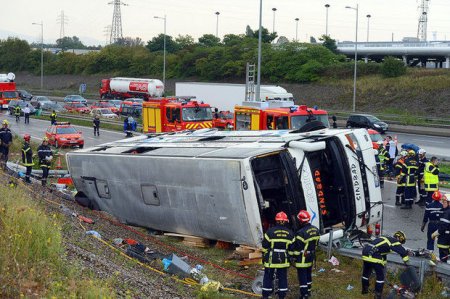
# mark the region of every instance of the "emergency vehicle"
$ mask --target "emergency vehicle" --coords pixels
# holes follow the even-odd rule
[[[17,100],[19,99],[19,95],[16,89],[16,83],[14,82],[15,76],[12,72],[7,74],[0,74],[0,108],[3,109],[8,109],[9,103],[12,100]]]
[[[205,129],[212,128],[212,121],[213,117],[210,105],[189,98],[179,97],[167,97],[163,98],[156,98],[143,102],[143,132],[148,133],[171,132],[176,131]]]
[[[313,121],[319,121],[323,123],[325,127],[329,127],[328,115],[327,111],[308,107],[305,105],[294,105],[294,102],[290,100],[269,100],[265,101],[244,101],[242,106],[235,106],[234,117],[235,130],[273,130],[288,129],[295,130],[299,129],[306,124]]]

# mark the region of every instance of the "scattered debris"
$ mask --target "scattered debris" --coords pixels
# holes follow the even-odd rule
[[[320,273],[325,272],[325,269],[323,268],[321,268],[316,272]]]
[[[189,246],[204,248],[208,248],[210,247],[210,243],[208,239],[203,238],[199,237],[186,235],[174,233],[166,233],[163,235],[174,237],[184,238],[183,239],[182,243]]]
[[[344,271],[334,268],[333,267],[330,271],[338,273],[344,273]]]
[[[92,230],[88,231],[86,231],[86,235],[92,235],[97,238],[101,239],[102,238],[100,234],[96,231]]]
[[[242,245],[241,245],[235,249],[235,251],[241,258],[246,259],[261,259],[262,257],[262,253],[260,249],[248,246]]]
[[[339,261],[336,257],[332,256],[328,261],[329,262],[334,266],[339,266]]]
[[[348,291],[353,289],[354,287],[353,286],[349,284],[346,289],[348,290]]]

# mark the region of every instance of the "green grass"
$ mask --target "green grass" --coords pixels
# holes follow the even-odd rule
[[[0,268],[1,272],[0,279],[2,297],[7,298],[29,297],[66,298],[91,298],[114,297],[114,293],[107,287],[106,282],[99,281],[92,279],[92,273],[81,273],[77,267],[68,265],[62,259],[65,250],[62,245],[61,222],[56,214],[50,216],[45,213],[38,204],[34,201],[22,189],[6,187],[2,183],[0,190],[2,197],[0,204],[0,248]]]

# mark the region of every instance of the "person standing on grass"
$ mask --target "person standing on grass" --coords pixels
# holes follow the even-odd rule
[[[24,138],[24,143],[22,149],[22,162],[25,167],[26,167],[25,182],[27,183],[31,183],[30,176],[31,176],[32,166],[34,165],[33,158],[33,154],[32,149],[30,145],[30,140],[31,136],[29,134],[25,134],[23,138]]]
[[[41,179],[42,186],[46,186],[52,159],[53,159],[53,153],[48,143],[48,138],[44,137],[41,145],[37,148],[38,153],[39,161],[40,166],[43,172],[42,177],[42,181]]]
[[[55,124],[57,119],[57,115],[55,110],[54,109],[50,116],[51,125],[54,125]]]
[[[9,122],[5,119],[2,123],[2,127],[0,130],[0,146],[1,160],[1,164],[3,169],[6,169],[7,161],[8,161],[9,149],[11,145],[13,140],[13,136],[10,129],[8,127]]]
[[[94,136],[99,136],[100,120],[99,116],[100,115],[96,114],[93,120]]]

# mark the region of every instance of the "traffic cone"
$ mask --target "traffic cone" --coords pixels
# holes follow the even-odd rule
[[[55,168],[58,169],[62,169],[61,161],[61,157],[62,156],[58,155],[57,162]]]

